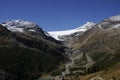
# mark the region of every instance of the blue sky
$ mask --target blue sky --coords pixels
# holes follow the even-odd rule
[[[78,27],[83,24],[87,22],[87,21],[96,22],[96,23],[100,21],[105,18],[116,15],[120,15],[120,0],[0,0],[0,22],[7,21],[5,20],[10,20],[21,19],[34,22],[36,23],[45,30],[48,31],[61,30],[72,29]]]

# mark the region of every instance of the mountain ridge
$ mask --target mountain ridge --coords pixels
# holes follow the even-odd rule
[[[44,73],[48,73],[57,68],[59,64],[64,62],[65,59],[67,59],[64,54],[64,50],[62,45],[60,45],[59,41],[57,41],[54,39],[48,36],[46,36],[41,30],[38,34],[38,36],[36,35],[37,33],[35,35],[30,33],[25,34],[25,33],[20,32],[16,32],[8,30],[7,27],[0,25],[0,79],[3,80],[9,79],[10,80],[30,80],[37,79]],[[53,64],[55,65],[52,65]]]
[[[69,47],[68,45],[69,49],[67,49],[72,51],[70,52],[66,53],[74,56],[78,56],[82,53],[84,53],[84,55],[86,55],[90,57],[94,62],[94,64],[90,64],[93,63],[88,61],[86,56],[81,57],[77,57],[74,61],[75,64],[73,65],[77,65],[77,67],[72,67],[72,69],[77,69],[78,65],[79,65],[79,67],[83,65],[85,65],[87,66],[83,68],[85,68],[88,70],[84,70],[85,72],[89,74],[92,73],[102,70],[104,70],[106,68],[110,67],[110,66],[115,64],[119,62],[120,60],[118,57],[119,55],[120,57],[120,41],[119,43],[120,37],[120,22],[118,15],[117,18],[118,16],[117,20],[115,16],[114,19],[110,20],[110,18],[105,19],[100,22],[97,24],[92,28],[81,35],[76,37],[73,37],[71,41],[65,40],[68,41]],[[89,65],[86,64],[90,63],[89,64]],[[117,24],[117,28],[116,26]]]
[[[48,33],[57,40],[61,40],[60,39],[59,37],[73,34],[79,32],[83,32],[91,28],[93,28],[91,27],[95,25],[96,24],[92,22],[88,22],[83,25],[74,29],[67,30],[59,31],[49,31]]]
[[[4,74],[8,74],[7,79],[10,75],[11,76],[11,80],[30,80],[37,79],[43,75],[47,73],[47,74],[56,76],[60,75],[65,72],[69,71],[69,74],[64,74],[69,76],[70,77],[76,75],[76,74],[81,76],[89,74],[108,69],[111,66],[120,62],[120,57],[119,59],[120,53],[120,15],[116,16],[114,16],[100,21],[100,22],[96,24],[89,22],[86,24],[78,28],[70,30],[64,31],[53,32],[56,36],[53,38],[49,32],[45,32],[42,28],[35,24],[31,22],[20,20],[16,20],[5,22],[0,25],[0,72]],[[57,41],[56,38],[60,38]],[[58,34],[56,35],[57,32],[58,32]],[[1,80],[1,75],[0,78]],[[6,78],[2,79],[3,80]]]

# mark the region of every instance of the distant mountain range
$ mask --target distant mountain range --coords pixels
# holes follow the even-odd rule
[[[61,73],[65,73],[66,75],[70,75],[72,76],[78,73],[79,73],[79,75],[87,75],[93,73],[97,74],[96,72],[105,70],[116,64],[119,64],[120,61],[120,15],[117,16],[115,16],[105,19],[98,23],[88,22],[85,24],[75,29],[60,31],[53,31],[47,32],[45,31],[35,23],[22,20],[12,20],[4,22],[0,24],[0,80],[35,80],[43,76],[54,75],[61,75]],[[118,80],[120,79],[120,77],[116,75],[120,75],[120,72],[116,72],[112,75]],[[103,78],[105,78],[105,80],[112,79],[112,77],[107,78],[107,76],[112,74],[104,74]],[[90,78],[85,79],[86,76],[83,76],[83,80],[89,80]],[[113,71],[120,71],[118,68]],[[113,70],[116,67],[112,67]],[[119,65],[117,66],[120,67]]]

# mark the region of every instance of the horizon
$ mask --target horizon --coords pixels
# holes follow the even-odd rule
[[[120,8],[119,10],[120,5],[120,1],[118,0],[90,0],[92,1],[86,0],[70,0],[72,1],[66,0],[50,0],[52,1],[46,0],[38,0],[34,1],[30,0],[19,0],[21,1],[15,0],[9,1],[5,0],[1,0],[1,4],[2,2],[0,9],[1,9],[0,14],[1,12],[0,18],[0,22],[2,22],[10,20],[17,20],[19,19],[36,23],[37,24],[46,31],[58,31],[65,30],[74,29],[80,26],[85,24],[87,22],[92,22],[97,23],[104,19],[108,18],[112,16],[120,15]]]

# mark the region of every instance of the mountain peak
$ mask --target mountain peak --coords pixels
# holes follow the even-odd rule
[[[25,28],[26,29],[30,31],[36,31],[32,29],[35,28],[37,25],[34,23],[22,20],[8,20],[10,21],[3,22],[2,25],[6,27],[7,27],[7,29],[11,30],[9,31],[18,32],[24,32]]]
[[[120,15],[116,15],[118,16],[114,16],[110,17],[110,20],[115,21],[120,21]]]
[[[103,20],[99,23],[98,22],[98,27],[103,30],[103,29],[106,30],[110,30],[116,28],[120,28],[120,15],[116,15],[118,16],[113,16]]]
[[[27,21],[19,19],[17,20],[10,20],[2,23],[3,25],[7,25],[8,23],[9,26],[13,26],[16,25],[14,26],[20,26],[23,25],[21,26],[25,25],[23,26],[34,25],[35,27],[36,24],[32,22]],[[13,24],[15,25],[12,25],[9,24]]]
[[[90,22],[86,22],[85,24],[75,29],[89,29],[93,27],[96,23]]]

